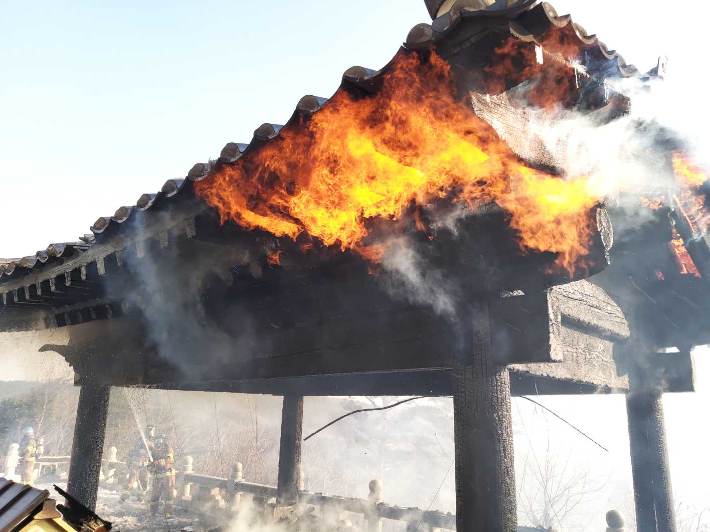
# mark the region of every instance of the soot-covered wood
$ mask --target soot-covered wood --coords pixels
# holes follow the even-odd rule
[[[110,391],[110,387],[102,384],[87,384],[82,386],[77,407],[77,414],[73,440],[69,473],[67,484],[67,492],[92,511],[95,509],[99,482]]]
[[[348,278],[295,279],[291,284],[260,284],[261,290],[239,298],[219,283],[209,294],[219,310],[204,336],[194,330],[195,322],[181,320],[154,333],[148,326],[150,319],[135,313],[119,318],[69,326],[69,346],[46,346],[63,354],[77,370],[80,383],[97,379],[117,385],[149,383],[180,388],[189,385],[196,389],[218,381],[263,381],[264,393],[272,393],[274,379],[413,371],[446,371],[454,366],[453,354],[457,348],[457,315],[443,316],[428,307],[391,299],[381,287],[379,278],[364,273]],[[627,379],[617,368],[613,343],[625,335],[623,316],[598,287],[581,282],[531,295],[502,298],[491,303],[492,347],[495,364],[519,364],[513,368],[531,382],[566,381],[583,387],[590,385],[610,391],[627,389]],[[198,344],[180,341],[183,334],[206,339]],[[412,386],[428,386],[426,377]],[[435,381],[434,388],[448,385]]]
[[[630,392],[626,397],[628,424],[638,532],[677,532],[667,448],[667,442],[663,415],[662,394],[655,392]]]
[[[491,349],[491,327],[487,304],[472,306],[470,313],[461,319],[470,321],[462,323],[460,348],[457,352],[454,374],[454,418],[457,504],[456,513],[458,531],[470,532],[484,530],[512,532],[517,528],[516,500],[513,441],[509,375],[506,367],[494,365]]]
[[[278,474],[278,498],[280,503],[284,505],[296,504],[298,496],[300,473],[302,440],[303,396],[288,394],[283,397]]]

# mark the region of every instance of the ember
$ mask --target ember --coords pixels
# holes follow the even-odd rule
[[[693,260],[685,247],[682,237],[678,233],[674,227],[672,231],[673,238],[669,244],[670,247],[674,254],[680,273],[684,275],[691,275],[700,278],[701,276]]]
[[[572,272],[583,262],[592,232],[589,211],[598,201],[583,178],[563,179],[526,167],[485,121],[479,119],[463,101],[457,99],[448,64],[434,54],[397,55],[385,76],[383,87],[375,96],[362,97],[339,91],[320,111],[296,125],[283,128],[277,138],[233,164],[218,167],[209,178],[196,184],[196,192],[219,211],[222,222],[231,220],[249,229],[257,228],[294,239],[304,232],[323,241],[325,245],[362,251],[369,233],[367,220],[378,218],[396,220],[411,211],[412,202],[424,209],[442,198],[474,208],[492,200],[508,211],[511,225],[518,232],[520,249],[558,253],[556,266]]]
[[[660,195],[660,196],[648,198],[646,197],[640,197],[640,203],[642,207],[646,207],[652,210],[658,210],[665,206],[666,200],[665,195]]]

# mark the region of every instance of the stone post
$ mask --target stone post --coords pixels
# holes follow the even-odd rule
[[[19,444],[15,443],[9,444],[8,453],[5,461],[4,474],[4,478],[11,480],[15,480],[16,470],[17,466],[19,462]]]
[[[623,517],[621,513],[615,510],[610,510],[612,511],[607,512],[606,517],[607,527],[606,532],[625,532],[625,522]]]
[[[188,455],[183,458],[183,465],[182,470],[179,474],[176,484],[178,487],[178,494],[180,501],[184,501],[187,502],[192,500],[192,495],[191,484],[185,477],[185,475],[193,473],[193,457]]]
[[[626,394],[631,459],[638,532],[676,532],[675,516],[662,403],[662,393],[650,391],[631,392]]]
[[[288,506],[295,505],[298,499],[299,476],[301,457],[303,408],[303,396],[287,395],[283,399],[281,430],[279,457],[278,482],[277,489],[279,505]]]
[[[111,446],[108,451],[108,456],[105,462],[105,471],[106,469],[105,483],[110,484],[115,484],[119,482],[116,476],[116,469],[115,465],[118,461],[117,454],[117,449],[115,446]]]
[[[479,304],[470,308],[467,316],[464,312],[461,333],[461,347],[457,353],[454,371],[454,417],[457,513],[457,532],[497,531],[512,532],[517,529],[516,500],[513,441],[509,372],[506,366],[493,365],[489,311],[487,304]]]
[[[365,517],[367,524],[367,532],[382,532],[382,521],[379,515],[378,505],[383,503],[382,490],[382,483],[378,480],[371,480],[368,486],[369,490],[367,512],[365,513]]]
[[[104,443],[104,438],[110,394],[110,386],[93,384],[86,384],[81,386],[78,405],[67,486],[67,492],[92,511],[95,509],[97,493],[101,468],[101,460]]]
[[[229,478],[227,494],[228,494],[230,507],[232,512],[237,512],[241,503],[242,492],[238,491],[237,483],[242,482],[243,480],[243,465],[239,462],[238,462],[232,466],[232,471]]]

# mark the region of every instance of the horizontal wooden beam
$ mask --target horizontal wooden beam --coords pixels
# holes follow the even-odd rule
[[[177,340],[171,345],[154,345],[139,313],[118,318],[73,324],[69,327],[71,363],[91,370],[78,371],[113,385],[162,385],[179,389],[219,389],[224,381],[224,391],[242,391],[279,394],[296,382],[305,395],[393,394],[450,395],[450,380],[447,373],[452,367],[463,333],[455,322],[419,306],[397,305],[377,311],[341,317],[327,308],[328,321],[306,320],[302,325],[289,328],[274,327],[246,337],[232,331],[232,355],[225,357],[224,349],[214,353],[203,343],[192,345]],[[584,281],[535,294],[504,298],[493,303],[495,310],[491,312],[491,328],[497,363],[509,365],[521,378],[519,385],[528,393],[544,393],[537,385],[548,389],[550,393],[586,393],[590,391],[623,391],[628,389],[628,379],[616,365],[615,344],[627,335],[628,328],[620,311],[601,289]],[[370,375],[347,384],[352,375]],[[267,303],[278,307],[283,303],[276,299]],[[551,382],[565,382],[553,387]]]

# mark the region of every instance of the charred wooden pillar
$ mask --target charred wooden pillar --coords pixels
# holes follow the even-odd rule
[[[92,511],[95,509],[99,481],[110,392],[110,386],[90,384],[81,385],[80,395],[78,403],[76,420],[67,485],[67,492]]]
[[[638,532],[676,532],[675,518],[662,403],[662,393],[653,391],[629,392],[626,398],[634,490]]]
[[[291,505],[297,502],[299,486],[301,456],[302,434],[303,402],[303,397],[295,395],[286,395],[283,399],[278,474],[278,500],[281,505]]]
[[[512,532],[517,529],[513,441],[509,375],[507,367],[493,364],[490,324],[488,305],[474,306],[462,329],[464,336],[454,372],[454,404],[456,483],[457,509],[456,507],[457,532],[490,531]]]

